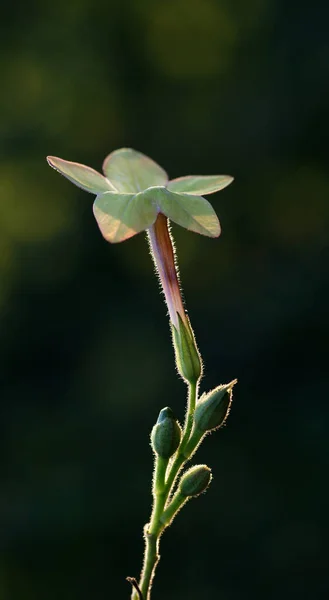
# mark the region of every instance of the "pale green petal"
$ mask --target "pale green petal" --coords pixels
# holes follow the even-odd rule
[[[166,185],[168,181],[168,177],[165,171],[154,161],[145,155],[130,148],[122,148],[111,153],[105,160],[103,164],[103,171],[108,179],[110,180],[118,191],[124,193],[136,193],[144,190],[151,186],[162,186]]]
[[[166,187],[173,192],[187,193],[193,195],[204,195],[216,192],[228,186],[233,181],[233,177],[225,175],[217,175],[213,176],[186,176],[171,180]]]
[[[78,163],[64,160],[57,157],[49,156],[47,158],[49,165],[76,185],[86,191],[95,195],[108,191],[112,191],[115,189],[107,179],[101,174],[89,167]]]
[[[157,209],[151,198],[145,198],[143,194],[125,194],[112,192],[108,192],[97,196],[93,206],[94,214],[102,234],[107,241],[114,243],[123,241],[148,228],[155,222],[157,215]]]
[[[219,222],[216,214],[210,203],[203,197],[185,194],[180,194],[172,192],[166,188],[162,187],[155,187],[147,190],[143,193],[143,197],[151,200],[156,203],[159,212],[161,212],[171,220],[179,225],[197,233],[211,237],[218,237],[221,231]]]

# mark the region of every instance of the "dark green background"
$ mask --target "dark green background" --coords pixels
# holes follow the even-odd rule
[[[328,46],[326,2],[286,2],[282,0],[135,0],[127,1],[59,0],[6,4],[1,13],[0,174],[0,317],[2,462],[0,500],[1,524],[0,596],[2,600],[101,600],[130,598],[125,575],[138,576],[142,554],[142,528],[149,515],[152,459],[147,437],[160,409],[168,403],[182,420],[186,389],[175,373],[165,309],[143,234],[114,247],[103,241],[92,214],[92,198],[52,171],[44,161],[47,153],[100,168],[104,156],[117,147],[129,146],[148,154],[166,168],[171,177],[192,173],[229,173],[237,178],[230,188],[210,198],[222,222],[222,237],[214,241],[174,227],[186,303],[206,365],[203,391],[238,376],[234,404],[227,427],[207,439],[197,458],[213,467],[214,481],[206,496],[189,503],[163,539],[163,553],[154,588],[154,600],[266,600],[311,600],[328,598],[328,384],[326,380],[328,336],[327,239],[328,223]]]

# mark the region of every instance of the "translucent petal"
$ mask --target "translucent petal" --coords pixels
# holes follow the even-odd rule
[[[169,181],[167,188],[174,192],[187,193],[193,195],[204,195],[216,192],[228,186],[233,181],[233,177],[225,175],[217,175],[213,176],[186,176],[177,178]]]
[[[151,186],[162,186],[166,185],[168,181],[168,177],[165,171],[154,161],[145,155],[132,149],[126,148],[122,148],[111,153],[105,160],[103,164],[103,170],[106,176],[113,184],[117,190],[123,193],[136,193],[144,190]]]
[[[89,167],[78,163],[64,160],[57,157],[49,156],[47,158],[49,165],[76,185],[87,192],[92,193],[96,195],[103,192],[113,190],[115,189],[107,179],[101,174]]]
[[[157,209],[151,198],[145,198],[143,194],[125,194],[112,192],[108,192],[97,196],[93,208],[95,217],[102,234],[107,241],[114,243],[123,241],[148,228],[155,222],[157,215]]]
[[[163,187],[155,187],[147,190],[143,193],[143,197],[152,200],[158,206],[158,211],[166,215],[169,219],[187,229],[206,236],[213,237],[218,237],[221,231],[219,221],[215,212],[210,203],[203,197],[191,195],[175,193]]]

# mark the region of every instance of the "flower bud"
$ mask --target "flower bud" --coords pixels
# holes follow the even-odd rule
[[[203,432],[213,430],[222,426],[228,416],[232,399],[232,388],[238,380],[234,380],[228,384],[219,386],[213,390],[202,396],[196,406],[194,414],[194,422],[197,429]]]
[[[183,476],[179,484],[179,491],[182,496],[188,497],[197,496],[206,490],[208,487],[212,478],[211,469],[205,465],[196,465],[188,470]]]
[[[169,459],[176,451],[179,445],[181,436],[181,428],[172,411],[168,406],[160,411],[158,419],[151,433],[151,441],[152,447],[155,453],[162,458]]]
[[[199,379],[202,373],[202,361],[196,343],[192,329],[188,321],[184,323],[179,313],[177,313],[178,321],[178,329],[173,325],[173,337],[176,359],[176,363],[178,371],[185,381],[195,384]]]

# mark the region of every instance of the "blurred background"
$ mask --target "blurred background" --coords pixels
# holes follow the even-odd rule
[[[0,106],[0,361],[2,452],[0,499],[1,529],[0,589],[2,600],[104,600],[130,597],[126,575],[138,577],[142,559],[142,527],[149,517],[152,458],[147,438],[161,408],[169,404],[182,421],[186,389],[175,373],[166,312],[143,234],[113,247],[103,241],[92,214],[92,196],[75,187],[48,167],[44,158],[48,153],[100,169],[103,158],[114,149],[127,145],[148,154],[171,175],[228,173],[235,176],[234,185],[210,198],[222,222],[222,236],[214,241],[173,226],[186,302],[206,368],[202,391],[238,377],[233,408],[226,428],[207,438],[196,459],[212,466],[215,480],[205,496],[189,503],[162,541],[162,556],[154,587],[154,600],[324,599],[328,597],[328,389],[325,354],[328,344],[327,232],[329,223],[328,126],[328,4],[277,0],[120,0],[58,0],[54,2],[33,0],[2,8],[0,46],[1,83]]]

